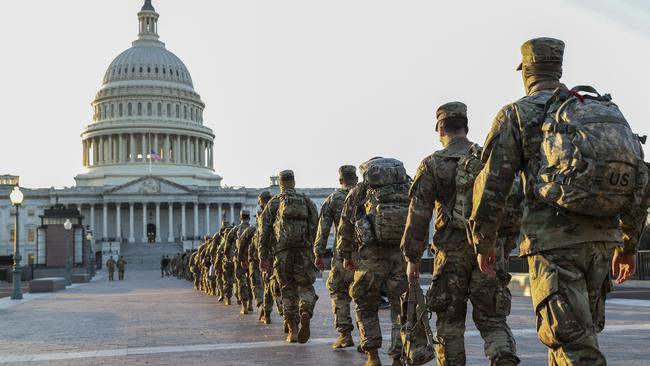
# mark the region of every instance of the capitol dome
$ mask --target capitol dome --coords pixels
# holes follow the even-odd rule
[[[132,43],[132,47],[118,55],[110,64],[92,104],[94,112],[92,122],[82,132],[83,164],[87,171],[75,178],[78,186],[117,186],[146,175],[160,176],[180,184],[192,186],[219,186],[221,179],[213,170],[213,145],[214,135],[211,129],[203,125],[203,112],[205,105],[194,88],[191,76],[185,64],[160,41],[158,33],[158,15],[150,1],[146,0],[138,16],[138,38]]]

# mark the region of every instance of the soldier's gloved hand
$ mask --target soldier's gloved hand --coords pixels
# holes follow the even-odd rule
[[[477,261],[480,271],[485,274],[491,276],[495,276],[496,272],[494,268],[494,265],[496,261],[496,250],[492,249],[487,255],[477,254]]]
[[[409,283],[413,284],[414,283],[418,283],[420,275],[420,264],[421,263],[417,262],[408,261],[407,264],[407,276]]]
[[[248,268],[249,264],[248,261],[244,260],[240,263],[243,269],[244,268]]]
[[[261,261],[260,262],[260,270],[265,273],[270,273],[270,267],[271,269],[270,262],[267,260],[263,260]]]
[[[344,263],[343,264],[346,269],[347,270],[352,272],[356,271],[356,266],[353,260],[349,259],[344,259]]]
[[[318,269],[319,271],[323,271],[325,266],[324,265],[324,261],[322,257],[323,256],[316,256],[314,263],[314,264]]]
[[[612,274],[616,279],[616,284],[621,284],[630,278],[635,273],[636,263],[636,254],[624,254],[620,252],[616,251],[612,260]]]

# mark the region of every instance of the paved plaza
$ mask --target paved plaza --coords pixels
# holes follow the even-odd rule
[[[281,319],[275,314],[271,325],[260,325],[256,315],[240,315],[237,306],[218,305],[215,299],[192,290],[190,282],[173,278],[161,279],[156,271],[127,272],[126,281],[109,282],[100,274],[92,283],[74,286],[60,293],[44,295],[27,295],[28,301],[17,304],[6,299],[0,301],[0,365],[282,365],[363,365],[365,357],[353,348],[333,352],[329,346],[335,338],[329,300],[322,280],[316,282],[319,298],[313,323],[312,338],[307,345],[290,345],[284,342]],[[650,365],[650,302],[642,300],[613,299],[608,304],[608,327],[599,338],[610,365]],[[529,298],[515,298],[509,321],[517,338],[522,365],[545,365],[546,351],[536,339]],[[480,336],[469,319],[466,340],[470,365],[485,365]],[[388,333],[388,310],[381,310],[383,332]],[[382,358],[387,363],[384,346]]]

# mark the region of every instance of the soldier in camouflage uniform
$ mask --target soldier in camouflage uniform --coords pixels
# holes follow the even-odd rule
[[[279,315],[283,317],[282,304],[282,299],[277,279],[272,273],[259,271],[259,255],[260,235],[262,224],[262,212],[272,197],[269,191],[263,191],[258,197],[258,204],[260,208],[256,216],[257,228],[253,241],[254,241],[249,247],[249,258],[251,265],[256,264],[262,279],[263,291],[263,301],[260,317],[262,322],[266,324],[270,324],[274,301],[278,309]],[[275,251],[275,244],[271,244],[272,251]]]
[[[264,287],[259,266],[258,252],[256,248],[255,238],[257,231],[257,225],[251,225],[244,230],[240,235],[237,242],[238,261],[242,268],[247,268],[247,280],[251,295],[250,303],[254,300],[260,313],[259,318],[260,322],[270,323],[270,315],[267,319],[264,315]]]
[[[236,242],[237,228],[233,226],[226,229],[221,239],[221,243],[220,245],[221,249],[218,253],[218,260],[221,264],[221,277],[223,289],[224,303],[226,305],[230,305],[235,283],[235,269],[233,259],[234,259]],[[236,300],[239,301],[236,292],[235,294]]]
[[[391,343],[387,353],[393,359],[393,365],[402,365],[400,360],[402,345],[398,315],[400,311],[400,296],[406,291],[408,284],[406,276],[406,262],[399,247],[399,243],[391,245],[376,240],[371,244],[361,244],[358,232],[356,232],[357,212],[363,212],[367,201],[370,188],[366,181],[367,164],[376,158],[374,158],[360,166],[360,173],[364,178],[364,182],[357,184],[349,193],[345,199],[337,231],[337,242],[336,251],[344,260],[344,267],[355,274],[349,292],[356,305],[356,313],[357,323],[361,339],[361,344],[358,350],[365,352],[368,358],[365,366],[373,366],[382,365],[377,351],[382,346],[382,335],[379,321],[378,308],[381,298],[381,286],[385,284],[390,303],[391,325]],[[406,186],[405,191],[409,188],[406,181],[399,186]],[[406,222],[406,212],[402,220]]]
[[[408,263],[407,270],[409,281],[418,281],[420,261],[428,239],[429,225],[435,208],[435,233],[431,249],[435,254],[435,264],[432,283],[429,292],[431,310],[436,312],[437,339],[436,352],[438,366],[466,365],[464,340],[467,300],[472,301],[473,319],[485,342],[485,353],[491,365],[516,365],[520,362],[516,354],[516,343],[505,318],[510,312],[511,297],[507,286],[509,279],[502,254],[497,277],[485,275],[478,268],[473,247],[469,243],[465,228],[467,219],[453,217],[453,212],[459,192],[457,185],[458,166],[471,154],[475,154],[481,149],[467,138],[468,126],[466,105],[460,102],[452,102],[442,105],[436,112],[437,121],[436,128],[444,149],[431,154],[421,162],[409,194],[411,200],[407,224],[401,246]],[[477,170],[482,165],[476,156]],[[468,187],[470,194],[473,182],[469,181]],[[451,224],[454,219],[459,221],[458,225]]]
[[[240,211],[240,225],[237,226],[235,230],[235,240],[233,248],[227,247],[227,250],[232,250],[233,255],[232,258],[235,268],[236,284],[241,304],[241,314],[247,314],[253,310],[250,289],[248,279],[247,247],[242,247],[240,240],[242,236],[250,227],[250,213],[247,209]]]
[[[567,210],[557,208],[541,200],[534,192],[541,160],[541,122],[546,105],[557,87],[561,87],[562,64],[564,43],[558,39],[539,38],[526,41],[522,47],[522,62],[520,66],[526,92],[526,97],[504,107],[498,112],[486,141],[482,157],[486,165],[475,184],[473,210],[470,226],[480,269],[486,274],[494,274],[495,244],[505,201],[514,178],[519,173],[524,174],[524,213],[522,219],[519,255],[527,258],[529,264],[533,306],[536,313],[538,337],[548,348],[548,365],[606,365],[606,361],[598,346],[597,335],[605,326],[605,296],[611,289],[609,268],[611,259],[617,282],[622,283],[634,273],[635,259],[641,228],[647,214],[645,210],[635,205],[628,207],[629,212],[611,217],[598,217],[575,214]]]
[[[283,302],[284,317],[287,323],[289,332],[287,338],[288,342],[306,343],[310,336],[310,322],[315,304],[318,298],[313,285],[315,281],[316,274],[313,255],[313,238],[317,230],[318,212],[316,205],[306,196],[295,191],[294,171],[286,170],[279,173],[281,193],[272,198],[268,203],[262,214],[262,222],[259,251],[261,271],[269,272],[271,267],[270,260],[274,257],[273,270],[280,283]],[[275,250],[271,247],[275,244]],[[298,328],[298,319],[300,324]]]
[[[331,269],[326,283],[330,294],[335,327],[339,334],[332,347],[334,349],[350,347],[354,346],[351,332],[354,328],[350,312],[351,298],[349,294],[349,289],[353,279],[353,273],[345,269],[343,265],[343,259],[334,248],[332,252]],[[331,228],[335,225],[335,239],[336,235],[336,226],[339,222],[345,198],[350,191],[358,182],[355,166],[345,165],[339,168],[339,182],[341,187],[331,194],[324,202],[321,208],[316,238],[314,246],[315,264],[318,269],[324,271],[324,258]]]
[[[218,302],[224,301],[225,297],[224,282],[222,277],[223,273],[224,258],[225,238],[231,227],[228,220],[224,218],[221,223],[221,229],[215,234],[214,239],[215,247],[212,255],[214,256],[213,266],[217,291],[219,295]]]

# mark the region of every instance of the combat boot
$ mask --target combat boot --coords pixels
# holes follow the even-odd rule
[[[248,311],[250,312],[254,311],[253,310],[252,300],[249,300],[248,303]]]
[[[245,304],[242,304],[240,312],[240,314],[245,315],[247,315],[249,313],[248,308]]]
[[[300,321],[300,329],[298,335],[298,339],[299,343],[303,344],[305,343],[309,340],[310,336],[310,321],[311,317],[308,313],[304,312],[301,314]]]
[[[340,333],[338,337],[335,341],[332,346],[333,349],[337,349],[350,347],[354,346],[354,343],[352,337],[351,332],[347,332],[343,333]]]
[[[287,336],[286,341],[290,343],[294,343],[298,342],[299,338],[299,333],[298,326],[297,322],[293,321],[288,321],[290,322],[287,322],[288,331],[288,335]]]
[[[258,319],[261,322],[263,322],[263,319],[265,315],[265,311],[264,309],[260,309]]]
[[[381,361],[379,357],[378,350],[379,349],[373,348],[375,349],[370,349],[366,351],[367,356],[367,360],[365,364],[365,366],[381,366]]]
[[[224,299],[223,295],[222,295],[218,297],[218,302],[223,302],[224,300]]]
[[[265,313],[263,318],[262,321],[265,324],[271,324],[271,319],[270,315],[269,315]]]
[[[400,358],[399,357],[397,358],[393,358],[392,366],[403,366],[403,364]]]
[[[284,329],[284,333],[287,334],[289,333],[289,328],[288,323],[285,319],[283,323]]]
[[[228,298],[225,298],[224,303],[226,305],[231,305],[231,300],[228,296]]]

